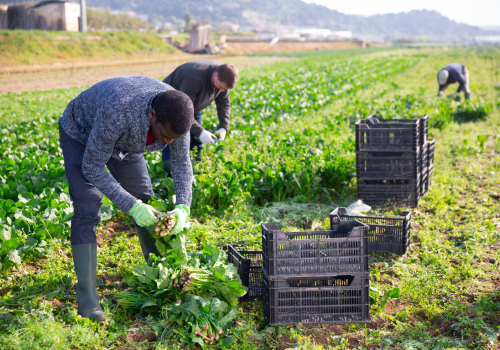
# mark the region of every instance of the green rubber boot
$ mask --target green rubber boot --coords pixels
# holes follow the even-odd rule
[[[80,245],[73,245],[72,250],[74,265],[78,281],[76,288],[76,294],[78,302],[78,311],[81,316],[96,321],[101,322],[105,320],[104,313],[99,303],[99,294],[96,288],[96,275],[97,253],[97,244],[84,244]]]
[[[154,253],[157,257],[162,257],[155,245],[156,239],[149,236],[146,228],[142,227],[136,225],[139,240],[144,257],[147,263],[148,261],[149,255],[150,253]]]

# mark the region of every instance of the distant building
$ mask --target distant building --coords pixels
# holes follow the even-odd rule
[[[353,37],[353,33],[350,31],[332,31],[332,35],[335,36],[346,39],[351,39]]]
[[[270,40],[276,37],[277,35],[277,33],[269,31],[257,31],[257,37],[260,39],[268,39]]]
[[[35,5],[32,3],[24,3],[9,6],[7,10],[7,29],[18,29],[31,30],[35,29],[48,30],[57,30],[75,32],[79,32],[80,8],[80,4],[66,1],[51,0],[47,1],[43,1]]]
[[[500,45],[500,36],[496,35],[494,36],[475,36],[474,38],[474,42],[479,45]]]
[[[44,1],[39,3],[30,9],[31,16],[35,18],[36,28],[34,29],[51,30],[59,30],[73,32],[79,32],[80,3],[73,3],[66,1],[56,1],[58,0],[48,1]]]
[[[308,38],[335,39],[351,39],[353,36],[352,32],[348,31],[331,31],[330,29],[314,28],[304,28],[300,29],[295,29],[293,34],[297,34],[303,37]]]

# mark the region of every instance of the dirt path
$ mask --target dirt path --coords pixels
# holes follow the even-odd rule
[[[166,76],[179,65],[190,60],[206,56],[184,56],[171,57],[158,60],[138,61],[98,62],[90,62],[86,64],[57,64],[48,66],[18,67],[14,69],[4,68],[0,69],[0,94],[11,92],[20,93],[18,92],[74,87],[94,84],[102,80],[118,76],[133,75],[143,75],[156,78]],[[239,66],[254,65],[290,59],[285,57],[258,57],[234,56],[232,57],[216,57],[222,62],[233,63]],[[210,55],[205,58],[216,58]]]

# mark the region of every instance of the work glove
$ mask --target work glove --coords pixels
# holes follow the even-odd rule
[[[450,96],[451,99],[456,99],[458,95],[458,94],[459,93],[455,92],[451,95]]]
[[[138,199],[128,214],[133,217],[138,226],[145,227],[155,224],[158,220],[156,215],[161,213],[155,209],[151,205],[146,204],[139,200]]]
[[[219,139],[224,140],[227,132],[224,128],[221,128],[219,129],[214,133],[219,135]]]
[[[212,144],[216,141],[213,140],[216,138],[215,135],[210,132],[206,130],[203,130],[203,131],[199,137],[200,141],[204,144]]]
[[[187,206],[183,204],[178,204],[180,205],[176,205],[174,210],[168,213],[171,215],[175,215],[176,219],[176,222],[173,228],[171,229],[170,234],[174,235],[180,233],[181,231],[189,226],[188,219],[188,218],[190,214],[190,210]]]
[[[468,100],[470,99],[471,93],[469,92],[470,93],[465,93],[465,99]]]

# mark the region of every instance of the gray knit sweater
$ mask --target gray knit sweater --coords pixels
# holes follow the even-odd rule
[[[69,103],[59,121],[63,129],[70,137],[86,146],[85,152],[82,163],[82,171],[87,180],[91,183],[124,212],[130,211],[137,199],[123,189],[120,185],[106,169],[106,164],[111,157],[121,160],[128,154],[139,154],[162,150],[167,144],[158,140],[146,146],[147,133],[150,127],[149,112],[153,98],[162,92],[173,89],[171,86],[151,78],[140,76],[127,76],[104,80],[94,85],[81,93]],[[180,138],[173,141],[170,145],[172,160],[172,171],[176,195],[177,204],[184,204],[190,206],[192,198],[192,168],[189,153],[190,137],[187,133]]]

